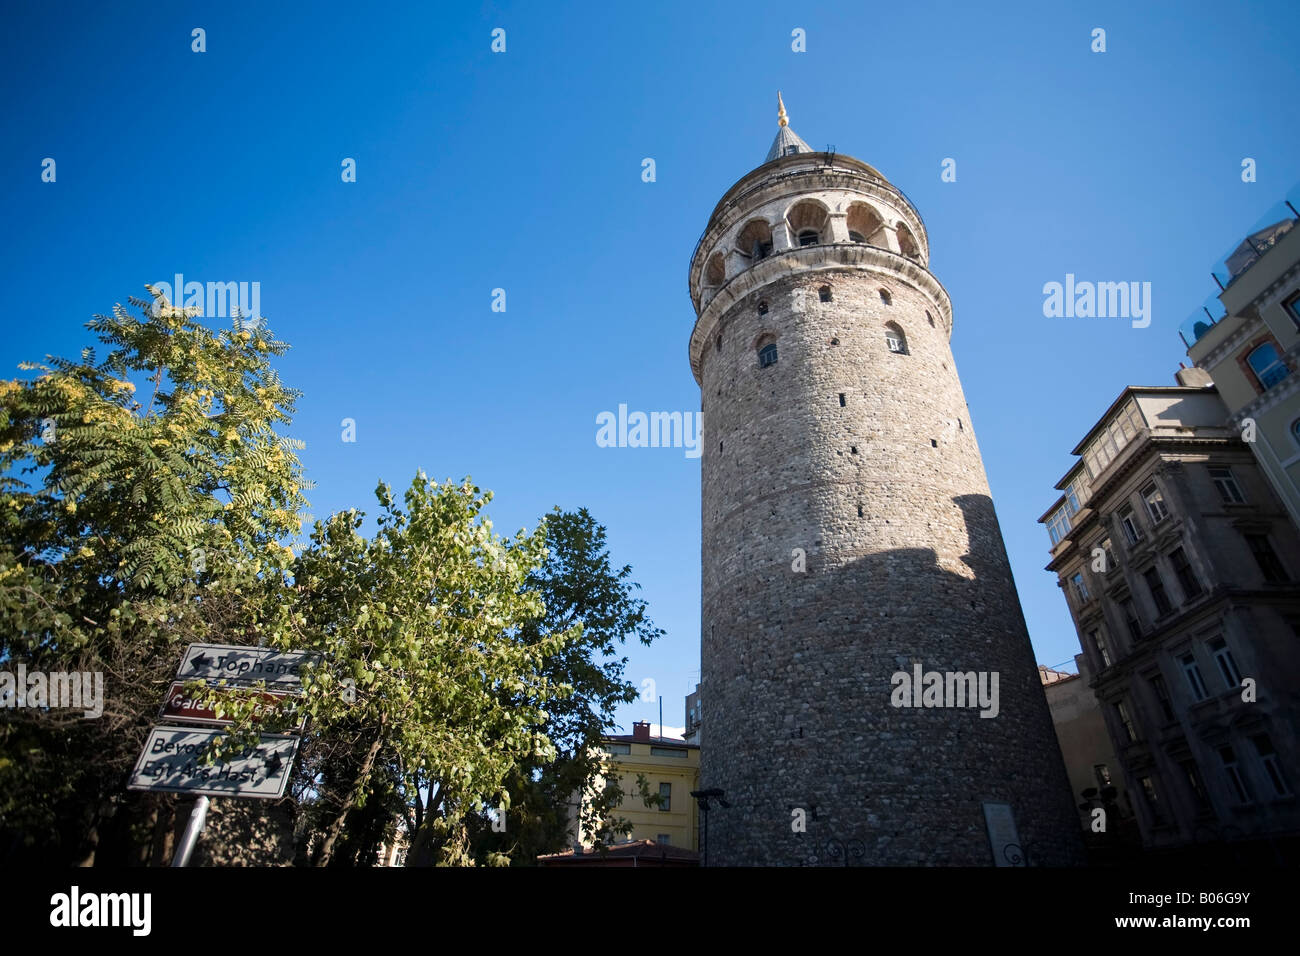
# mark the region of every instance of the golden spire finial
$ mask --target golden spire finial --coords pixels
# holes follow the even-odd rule
[[[778,103],[779,107],[778,118],[778,122],[779,126],[784,127],[788,125],[788,117],[784,105],[780,91],[778,91]]]

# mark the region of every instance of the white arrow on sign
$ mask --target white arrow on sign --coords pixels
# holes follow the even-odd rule
[[[223,735],[221,731],[179,727],[159,726],[152,729],[128,782],[126,789],[184,793],[209,796],[279,798],[285,794],[299,742],[298,736],[263,734],[256,749],[210,765],[200,763],[206,748],[216,738]]]
[[[304,666],[319,659],[319,655],[309,652],[283,652],[268,648],[195,643],[190,645],[183,656],[176,678],[180,680],[225,680],[229,682],[250,685],[263,680],[269,688],[294,691],[301,691],[301,677]]]

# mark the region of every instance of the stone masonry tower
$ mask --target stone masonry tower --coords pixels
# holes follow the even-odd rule
[[[709,865],[794,865],[813,862],[902,865],[1070,864],[1082,861],[1079,826],[949,342],[953,313],[947,292],[928,269],[928,237],[917,209],[873,167],[847,156],[814,151],[790,129],[781,103],[778,134],[763,164],[739,180],[719,201],[692,259],[688,284],[698,318],[688,348],[704,411],[702,636],[703,788],[720,788],[729,807],[711,801],[706,834]],[[965,676],[945,681],[937,695],[896,691],[896,678],[930,671],[997,680],[996,716],[983,717]]]

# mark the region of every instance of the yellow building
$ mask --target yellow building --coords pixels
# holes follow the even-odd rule
[[[689,850],[698,850],[698,827],[697,804],[689,793],[699,788],[700,751],[698,745],[690,744],[679,738],[651,737],[649,722],[635,722],[632,735],[615,735],[602,738],[602,749],[615,769],[624,796],[616,815],[630,822],[634,829],[622,839],[630,841],[649,840]],[[638,774],[644,775],[650,795],[663,795],[665,802],[659,806],[646,806],[640,795],[637,780]],[[581,841],[586,846],[592,845],[591,835],[583,833]],[[606,780],[597,780],[597,786],[605,786]]]
[[[1284,200],[1268,211],[1251,234],[1218,263],[1212,272],[1222,291],[1180,329],[1193,363],[1208,372],[1230,414],[1230,425],[1242,435],[1294,522],[1300,527],[1300,373],[1300,229],[1293,228],[1298,218],[1294,207]]]

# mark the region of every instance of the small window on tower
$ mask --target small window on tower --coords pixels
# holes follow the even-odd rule
[[[839,404],[841,408],[846,406],[846,397],[845,393],[838,393]]]
[[[851,242],[865,244],[867,240],[861,233],[854,231],[849,231],[849,238]]]
[[[768,305],[765,301],[761,301],[758,305],[758,313],[761,315],[766,315],[768,311]]]
[[[819,234],[814,230],[803,230],[798,233],[797,240],[800,247],[812,246],[818,244],[819,240]]]
[[[908,354],[905,336],[900,327],[893,323],[889,323],[885,329],[885,335],[887,344],[890,351],[899,354]]]
[[[832,301],[831,287],[827,286],[823,286],[819,288],[819,300],[822,302],[828,302]]]
[[[776,364],[778,357],[777,347],[775,343],[768,343],[759,349],[759,361],[760,367],[764,368]]]
[[[889,291],[883,288],[879,289],[879,295],[882,302],[887,305],[892,304],[892,297]]]
[[[935,327],[935,322],[933,318],[930,313],[926,310],[926,316],[929,323],[931,327]]]

